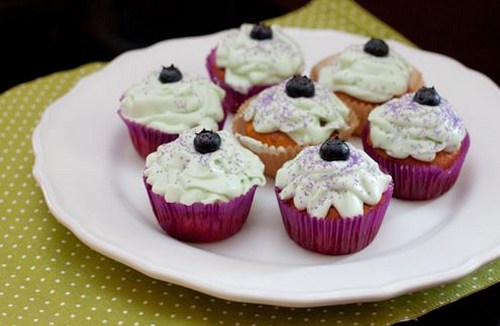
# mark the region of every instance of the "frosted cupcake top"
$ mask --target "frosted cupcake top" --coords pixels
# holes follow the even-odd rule
[[[349,127],[347,121],[350,110],[329,90],[313,83],[306,77],[296,76],[275,86],[269,88],[261,92],[248,106],[243,116],[246,121],[252,121],[255,132],[266,133],[280,131],[289,135],[299,145],[319,144],[330,137],[334,131],[344,130]],[[309,86],[312,90],[310,96],[297,96],[288,94],[290,87],[294,83],[311,83],[306,86],[302,85],[298,87],[305,87]]]
[[[247,94],[250,88],[257,85],[268,85],[275,84],[295,74],[300,74],[304,68],[304,61],[302,52],[298,44],[284,33],[280,27],[275,25],[268,27],[261,27],[269,29],[265,34],[261,33],[256,36],[255,29],[263,25],[242,24],[240,28],[231,30],[222,38],[217,47],[216,54],[216,65],[225,69],[225,82],[240,93]]]
[[[368,119],[370,123],[370,137],[373,147],[384,149],[389,156],[400,159],[411,157],[418,160],[428,162],[434,160],[437,152],[443,151],[450,152],[457,151],[466,135],[466,130],[463,122],[446,99],[440,97],[433,88],[424,88],[415,93],[406,94],[399,99],[394,99],[375,109],[370,113]],[[438,96],[432,101],[421,101],[418,96]],[[431,95],[421,95],[423,91]]]
[[[217,122],[223,121],[224,113],[221,102],[225,95],[225,91],[209,80],[193,74],[181,74],[179,79],[177,73],[172,71],[177,68],[172,66],[158,71],[151,72],[144,80],[128,89],[121,98],[120,103],[121,113],[127,118],[136,122],[167,133],[176,134],[183,130],[198,126],[202,126],[211,129],[218,129]],[[172,80],[168,80],[170,75],[174,76]]]
[[[347,143],[332,139],[319,146],[310,146],[305,148],[293,159],[287,162],[278,171],[276,177],[276,186],[281,190],[279,195],[282,200],[287,200],[293,198],[293,202],[296,208],[300,210],[306,209],[309,215],[320,218],[325,218],[330,208],[334,207],[342,217],[352,217],[363,214],[363,204],[376,205],[392,181],[390,176],[381,172],[377,163],[366,154]],[[336,143],[345,148],[336,149],[343,155],[342,159],[335,159],[336,152],[330,162],[328,157],[321,152],[327,144]]]
[[[167,202],[174,202],[188,205],[198,202],[206,204],[210,203],[227,201],[244,194],[255,185],[264,185],[266,180],[263,173],[264,165],[256,155],[239,145],[233,135],[226,131],[212,132],[190,129],[180,133],[179,137],[174,141],[160,146],[157,151],[150,154],[146,160],[146,167],[144,173],[147,183],[151,185],[153,192],[164,197]]]
[[[384,43],[387,48],[387,52],[380,51],[371,53],[366,51],[367,46],[372,40],[364,45],[352,45],[340,53],[334,64],[325,66],[319,71],[318,82],[326,86],[333,91],[343,92],[361,100],[376,103],[381,103],[387,101],[395,96],[403,94],[407,89],[410,75],[414,67],[409,63],[398,53]]]

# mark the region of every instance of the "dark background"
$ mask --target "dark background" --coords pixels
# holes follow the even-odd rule
[[[92,61],[109,61],[121,52],[134,48],[142,47],[160,40],[182,36],[206,34],[231,27],[237,27],[243,22],[255,22],[284,14],[305,4],[308,0],[257,0],[239,1],[231,0],[194,2],[190,1],[114,0],[0,0],[0,38],[2,46],[0,50],[0,92],[18,84],[54,72],[75,67]],[[453,1],[357,0],[357,2],[422,48],[452,56],[466,65],[482,72],[500,85],[500,0]],[[500,283],[485,290],[423,316],[417,321],[410,321],[401,325],[465,325],[500,326]],[[192,10],[196,5],[198,14]]]
[[[227,0],[212,1],[122,0],[0,0],[0,39],[2,46],[0,53],[0,92],[19,83],[31,80],[49,73],[75,67],[85,63],[96,61],[109,61],[122,52],[134,48],[143,47],[160,40],[176,37],[207,34],[231,27],[237,27],[243,22],[254,22],[282,15],[305,4],[308,0],[251,0],[247,1]],[[196,5],[196,13],[192,10]]]
[[[239,0],[201,1],[117,0],[0,0],[0,38],[2,46],[0,53],[0,92],[20,83],[54,72],[75,67],[88,62],[110,60],[120,53],[133,48],[142,47],[160,40],[182,36],[206,34],[231,27],[237,27],[243,22],[255,22],[284,14],[305,4],[309,0]],[[421,48],[450,55],[468,66],[484,73],[500,84],[500,25],[498,17],[500,13],[500,1],[494,0],[459,1],[357,0],[361,5],[407,37]],[[197,14],[192,10],[195,5]]]

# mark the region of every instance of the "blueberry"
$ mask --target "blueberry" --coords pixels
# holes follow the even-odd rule
[[[203,129],[201,132],[197,133],[194,139],[193,144],[196,151],[202,154],[213,152],[219,149],[221,145],[221,138],[218,133],[211,130],[207,130]]]
[[[170,67],[162,67],[162,69],[159,75],[159,81],[162,83],[171,83],[176,82],[182,79],[182,74],[180,70],[172,64]]]
[[[263,40],[270,39],[273,37],[273,33],[271,27],[260,23],[259,24],[255,24],[252,29],[250,35],[251,38],[257,40]]]
[[[286,84],[286,89],[285,87],[286,94],[290,97],[294,98],[301,97],[313,97],[315,93],[315,87],[313,82],[308,77],[304,76],[293,76]]]
[[[428,87],[421,87],[415,94],[413,98],[413,101],[423,105],[434,106],[435,106],[439,105],[441,101],[441,97],[440,96],[437,92],[434,87],[426,88]]]
[[[364,46],[363,50],[367,53],[377,57],[383,57],[387,56],[389,52],[389,48],[386,42],[380,39],[375,38],[371,38]]]
[[[320,147],[319,153],[322,159],[326,161],[344,161],[349,158],[350,150],[348,145],[342,140],[337,137],[331,138],[325,141]]]

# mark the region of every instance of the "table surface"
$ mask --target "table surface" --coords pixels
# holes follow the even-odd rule
[[[81,78],[103,67],[104,63],[92,63],[72,70],[53,74],[13,88],[0,95],[0,189],[3,193],[0,197],[0,290],[0,325],[21,325],[37,323],[44,325],[75,324],[98,324],[137,325],[148,324],[191,325],[222,324],[237,325],[284,325],[292,323],[325,324],[384,325],[414,318],[500,282],[500,260],[493,261],[458,281],[380,302],[299,309],[240,303],[223,300],[166,282],[157,281],[106,257],[92,250],[82,243],[50,214],[41,191],[32,177],[33,153],[31,142],[32,133],[46,107],[69,90]],[[286,26],[297,26],[311,28],[330,28],[382,38],[391,38],[407,44],[412,43],[350,0],[317,0],[291,14],[268,21]]]

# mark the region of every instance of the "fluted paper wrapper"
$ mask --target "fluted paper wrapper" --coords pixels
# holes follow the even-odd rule
[[[352,217],[333,219],[319,218],[310,216],[306,210],[299,210],[294,207],[279,197],[280,189],[276,187],[275,191],[285,228],[290,238],[303,248],[319,253],[329,255],[343,255],[357,252],[368,246],[373,241],[377,234],[383,221],[385,214],[392,196],[392,185],[390,185],[387,190],[383,193],[380,202],[365,214]]]
[[[278,169],[287,161],[293,158],[302,150],[302,146],[298,145],[294,146],[281,147],[283,150],[278,151],[269,147],[269,149],[261,152],[251,151],[261,159],[265,166],[264,172],[266,175],[274,178]],[[243,117],[243,111],[245,110],[240,110],[235,116],[233,120],[232,131],[236,135],[246,136],[245,125],[245,121]],[[241,141],[242,146],[247,147]]]
[[[248,192],[227,202],[222,202],[209,204],[195,203],[191,205],[186,205],[178,203],[168,203],[163,196],[157,194],[152,191],[152,186],[144,180],[150,202],[154,213],[159,224],[164,231],[171,236],[182,241],[193,242],[213,242],[225,239],[235,234],[241,229],[248,217],[257,186],[253,186]]]
[[[409,200],[426,200],[438,197],[447,192],[455,183],[458,178],[470,145],[470,139],[468,133],[462,142],[459,153],[451,167],[446,169],[431,164],[427,165],[415,164],[414,165],[405,163],[395,158],[380,156],[367,141],[369,134],[369,125],[363,130],[362,141],[364,151],[377,162],[382,170],[384,170],[392,176],[394,184],[394,197]]]
[[[146,158],[148,154],[157,150],[158,146],[172,141],[178,138],[179,134],[172,134],[157,130],[136,122],[124,116],[120,110],[117,111],[119,115],[126,125],[133,145],[136,151],[141,157]],[[225,116],[222,121],[218,122],[219,130],[222,129],[225,121]]]
[[[253,96],[259,93],[272,85],[266,85],[252,86],[249,90],[247,94],[243,94],[235,90],[223,80],[220,80],[217,76],[215,71],[216,69],[216,48],[213,48],[210,52],[206,59],[206,68],[212,81],[220,87],[224,89],[226,93],[225,97],[223,101],[223,106],[226,113],[235,113],[239,107],[244,101]]]

